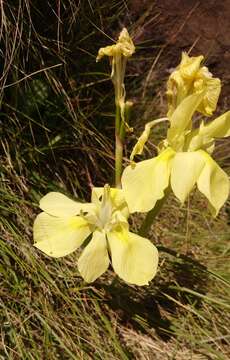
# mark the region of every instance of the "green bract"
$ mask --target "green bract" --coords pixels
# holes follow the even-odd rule
[[[140,285],[147,285],[150,280],[155,276],[158,263],[158,252],[155,246],[147,239],[130,232],[128,222],[129,211],[123,195],[123,190],[112,188],[105,184],[105,188],[93,188],[91,199],[91,203],[81,203],[71,200],[63,194],[56,192],[52,192],[43,197],[40,202],[40,208],[44,211],[37,216],[34,225],[34,234],[35,246],[48,255],[54,257],[61,257],[71,253],[81,246],[89,235],[92,235],[91,239],[84,249],[78,261],[78,269],[83,278],[88,282],[92,282],[107,270],[111,259],[114,270],[122,279],[129,283]]]
[[[130,212],[140,211],[145,212],[150,210],[155,206],[156,202],[164,196],[164,191],[170,184],[173,191],[179,200],[183,203],[196,183],[198,188],[209,200],[211,210],[213,215],[217,215],[220,208],[227,199],[229,192],[229,180],[227,175],[217,164],[210,155],[214,148],[215,138],[226,137],[230,135],[230,111],[229,111],[212,121],[206,124],[202,122],[198,128],[193,129],[192,124],[192,117],[194,113],[200,106],[207,92],[203,91],[188,96],[177,106],[170,119],[170,125],[167,135],[167,139],[165,139],[157,157],[137,163],[135,166],[128,166],[124,171],[122,178],[122,185],[125,197],[129,207]],[[135,145],[136,153],[140,153],[139,148],[143,149],[145,139],[141,135],[140,140],[140,146]]]

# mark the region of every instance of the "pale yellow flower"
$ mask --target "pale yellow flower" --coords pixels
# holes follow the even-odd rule
[[[186,53],[182,53],[182,57],[181,62],[178,66],[172,73],[169,78],[167,84],[167,92],[166,92],[168,100],[168,117],[171,117],[173,113],[179,104],[188,96],[194,93],[205,92],[204,96],[197,109],[198,111],[207,116],[210,116],[215,111],[221,88],[221,81],[217,78],[213,78],[207,67],[201,65],[204,58],[203,56],[189,57]]]
[[[156,202],[164,196],[165,189],[170,185],[172,190],[178,199],[183,203],[196,183],[200,192],[204,194],[209,201],[210,207],[213,215],[217,215],[221,207],[227,199],[229,194],[229,180],[227,175],[217,164],[210,155],[214,149],[215,139],[230,136],[230,110],[209,123],[203,123],[196,129],[192,129],[192,118],[193,114],[203,101],[206,92],[196,94],[190,95],[183,100],[173,113],[170,119],[170,126],[168,130],[167,137],[163,142],[163,146],[159,149],[159,155],[151,159],[142,161],[125,169],[122,178],[122,186],[127,203],[131,212],[139,211],[146,212],[150,210],[155,206]],[[145,129],[145,136],[142,135],[139,140],[140,144],[135,146],[136,153],[141,153],[146,139],[147,133]]]
[[[111,188],[107,185],[103,188],[93,188],[92,192],[91,203],[80,203],[72,200],[60,193],[56,192],[49,193],[40,200],[40,208],[44,211],[39,214],[35,220],[34,227],[34,234],[35,246],[46,254],[53,257],[61,257],[70,254],[81,246],[90,235],[91,239],[85,247],[78,261],[78,269],[83,278],[88,282],[92,282],[107,270],[111,260],[113,268],[120,278],[129,283],[139,285],[146,285],[156,274],[158,262],[158,252],[155,246],[147,239],[139,236],[129,231],[128,219],[129,213],[123,194],[122,190],[113,188]]]

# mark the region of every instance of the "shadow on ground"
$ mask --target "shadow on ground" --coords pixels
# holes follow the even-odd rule
[[[172,318],[182,311],[187,311],[179,304],[186,305],[191,305],[197,309],[201,307],[202,300],[194,295],[178,290],[185,287],[189,289],[205,295],[208,284],[208,274],[203,271],[204,267],[197,262],[193,263],[187,262],[179,259],[177,260],[168,262],[166,266],[164,264],[164,273],[159,274],[149,287],[144,287],[128,286],[116,277],[110,285],[100,284],[98,283],[93,287],[100,291],[103,290],[104,296],[103,302],[118,315],[120,323],[131,327],[136,330],[144,333],[148,333],[154,330],[159,337],[164,341],[168,341],[174,334],[172,326]]]

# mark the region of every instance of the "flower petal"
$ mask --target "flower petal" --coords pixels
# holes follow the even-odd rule
[[[136,211],[146,212],[150,210],[154,207],[156,202],[164,196],[164,191],[167,187],[169,182],[170,168],[171,160],[175,153],[171,148],[168,148],[156,157],[152,159],[142,161],[137,163],[135,167],[129,166],[124,170],[122,177],[122,186],[126,200],[128,204],[130,212],[132,213]]]
[[[171,74],[169,77],[167,84],[167,92],[166,92],[168,99],[168,108],[169,108],[167,116],[171,117],[173,113],[186,96],[190,95],[191,88],[193,88],[193,82],[196,78],[196,76],[200,68],[200,65],[203,59],[203,56],[191,57],[188,56],[187,53],[183,52],[181,62]]]
[[[46,195],[40,200],[40,208],[45,212],[53,216],[64,217],[68,217],[80,214],[81,210],[86,212],[91,211],[94,207],[94,205],[89,203],[82,203],[74,201],[70,199],[66,196],[61,193],[57,192],[51,192]]]
[[[180,133],[187,129],[190,129],[191,125],[191,121],[192,117],[198,106],[202,100],[204,95],[204,91],[199,93],[193,94],[185,98],[176,109],[170,119],[171,124],[170,128],[177,128]]]
[[[202,55],[194,57],[189,57],[189,55],[187,53],[183,52],[182,55],[181,63],[179,64],[178,69],[180,72],[183,78],[193,80],[195,77],[200,67],[200,65],[204,58]]]
[[[219,117],[212,121],[206,124],[203,121],[200,126],[200,127],[194,130],[188,135],[186,148],[187,148],[191,151],[200,150],[198,149],[204,150],[208,150],[213,143],[215,138],[219,138],[226,137],[230,136],[230,110]]]
[[[120,226],[120,231],[113,231],[107,234],[109,245],[111,250],[112,260],[112,264],[115,272],[125,281],[132,284],[139,285],[148,285],[148,282],[152,280],[156,273],[158,264],[158,252],[156,247],[147,239],[139,236],[124,229]]]
[[[194,152],[180,152],[176,154],[172,162],[171,179],[171,186],[174,193],[179,200],[183,203],[191,191],[196,182],[199,177],[202,170],[205,164],[204,158],[202,156],[198,151]]]
[[[205,165],[198,179],[197,183],[199,191],[205,195],[209,201],[211,205],[211,209],[214,216],[216,216],[226,200],[227,200],[229,193],[229,180],[228,176],[217,164],[208,154],[203,151],[198,151],[205,160]]]
[[[86,221],[80,217],[76,216],[74,217],[62,218],[54,217],[42,212],[36,217],[33,230],[34,232],[34,236],[35,246],[46,254],[53,257],[61,257],[69,254],[76,250],[90,234],[90,230]]]
[[[216,78],[213,78],[211,73],[210,73],[206,67],[202,67],[198,73],[197,78],[197,79],[194,83],[194,89],[195,91],[199,91],[205,89],[205,94],[202,101],[198,107],[197,110],[206,116],[211,116],[215,110],[216,108],[221,89],[221,83],[220,79]]]
[[[203,98],[201,102],[196,109],[198,111],[202,113],[207,116],[210,116],[215,111],[221,88],[221,83],[219,79],[212,76],[207,67],[203,66],[201,68],[201,63],[203,59],[203,56],[189,57],[186,53],[182,53],[182,58],[181,62],[177,68],[171,74],[167,83],[167,89],[168,105],[169,109],[168,113],[168,117],[171,117],[174,111],[185,98],[190,95],[196,93],[204,92]]]
[[[158,124],[165,121],[168,121],[168,118],[160,118],[162,119],[157,119],[149,122],[145,124],[145,128],[144,130],[138,139],[138,140],[133,149],[130,156],[130,159],[132,162],[136,154],[141,155],[143,151],[145,144],[149,138],[151,129]]]
[[[214,120],[206,124],[202,124],[201,128],[200,129],[200,135],[207,136],[211,138],[219,138],[226,137],[230,136],[230,111],[228,111],[220,116]]]
[[[78,261],[78,268],[81,275],[86,282],[92,282],[95,280],[106,271],[109,265],[109,258],[107,249],[106,238],[104,233],[99,231],[95,231],[91,240],[82,253]]]

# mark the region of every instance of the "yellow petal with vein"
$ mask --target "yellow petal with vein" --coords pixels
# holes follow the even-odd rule
[[[193,94],[185,98],[181,103],[176,109],[170,119],[170,128],[174,128],[178,129],[178,132],[182,132],[187,129],[191,129],[191,120],[193,115],[203,98],[204,94],[205,93],[201,92],[197,94]]]
[[[219,138],[226,137],[230,136],[230,111],[228,111],[220,116],[214,120],[206,124],[201,124],[203,125],[200,130],[200,135],[207,136],[213,138]]]
[[[156,247],[147,239],[139,236],[135,234],[122,229],[122,226],[119,231],[113,231],[108,234],[108,240],[111,251],[112,261],[112,265],[115,271],[121,279],[129,283],[142,286],[143,285],[147,285],[152,280],[156,273],[158,264],[158,252]]]
[[[199,128],[192,131],[189,135],[187,141],[187,149],[191,151],[200,150],[198,149],[204,150],[208,150],[214,143],[214,139],[217,138],[227,137],[230,136],[230,110],[222,115],[206,124],[206,123],[202,122]]]
[[[186,79],[191,79],[192,81],[197,74],[197,73],[200,68],[201,62],[202,62],[204,58],[202,55],[194,57],[189,57],[189,55],[185,52],[183,52],[181,62],[177,69],[181,74],[182,77]]]
[[[205,163],[204,159],[198,151],[194,152],[181,152],[177,153],[172,161],[171,180],[171,186],[174,193],[179,200],[180,200],[183,204],[199,177],[203,168],[204,168]]]
[[[134,168],[129,165],[124,171],[122,177],[122,186],[126,200],[128,204],[129,209],[131,213],[136,212],[134,211],[146,212],[150,210],[155,206],[156,202],[164,196],[164,190],[168,187],[170,171],[170,166],[171,160],[175,153],[171,148],[168,148],[156,157],[152,159],[142,161],[136,164]]]
[[[194,92],[197,92],[204,91],[205,93],[202,101],[198,107],[197,110],[206,116],[211,116],[215,110],[216,108],[221,89],[221,83],[220,79],[216,78],[213,78],[211,73],[208,71],[207,67],[202,67],[199,71],[194,82]]]
[[[74,201],[70,199],[66,196],[61,193],[57,192],[51,192],[46,195],[40,200],[40,208],[45,212],[53,216],[64,217],[68,217],[80,214],[80,211],[89,212],[90,210],[91,212],[94,207],[95,206],[89,203],[82,203]]]
[[[95,231],[91,240],[85,248],[82,253],[78,261],[78,268],[81,275],[86,282],[92,282],[95,280],[106,271],[109,265],[109,258],[108,254],[105,234],[99,231]]]
[[[203,151],[199,151],[205,162],[205,165],[198,179],[197,183],[199,191],[205,195],[209,201],[211,205],[211,209],[214,216],[216,216],[223,205],[227,199],[229,194],[229,180],[228,176],[217,164],[207,153]]]
[[[76,250],[84,241],[88,236],[90,234],[90,230],[86,221],[80,217],[76,216],[63,218],[54,217],[42,212],[36,217],[33,230],[34,232],[34,236],[35,246],[46,254],[53,257],[61,257],[69,254]]]

